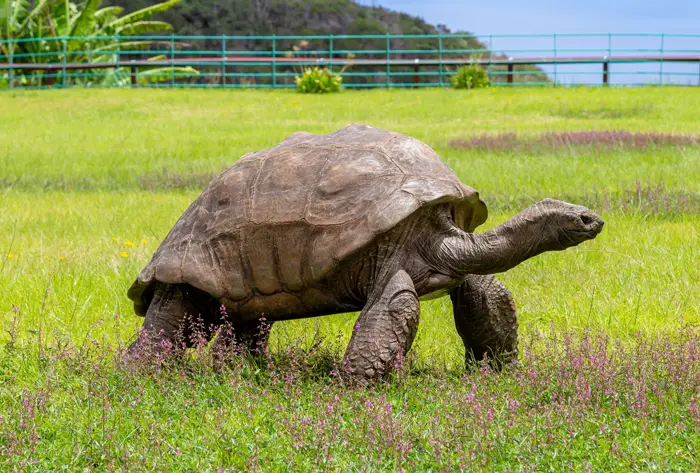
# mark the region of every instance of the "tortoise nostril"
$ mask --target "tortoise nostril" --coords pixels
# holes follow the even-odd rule
[[[588,215],[584,214],[579,217],[584,225],[589,225],[593,223],[594,219]]]

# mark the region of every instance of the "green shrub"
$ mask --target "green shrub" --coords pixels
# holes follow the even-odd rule
[[[485,69],[476,64],[472,64],[461,67],[457,70],[454,76],[451,77],[452,88],[461,89],[484,88],[489,86],[489,78]]]
[[[298,91],[304,93],[326,93],[339,92],[341,88],[342,76],[340,73],[335,74],[327,68],[311,67],[303,70],[302,75],[295,78]]]
[[[153,44],[146,35],[172,30],[172,26],[167,22],[150,20],[151,16],[168,10],[178,4],[181,0],[166,0],[161,3],[145,2],[150,4],[144,8],[122,15],[123,8],[103,4],[105,0],[0,0],[0,63],[12,62],[7,58],[14,56],[14,62],[43,63],[60,60],[72,63],[84,63],[117,62],[118,55],[115,51],[128,51],[145,48]],[[69,84],[90,85],[110,85],[119,80],[120,74],[93,75],[79,74],[72,77],[56,77],[56,81],[64,86]],[[27,85],[43,85],[39,75],[17,69],[14,74],[14,84]],[[124,71],[121,81],[125,85],[129,83],[129,73]],[[60,41],[67,36],[73,39]]]

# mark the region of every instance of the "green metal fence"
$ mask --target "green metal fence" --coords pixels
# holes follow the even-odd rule
[[[700,85],[700,35],[662,34],[604,34],[495,35],[455,34],[421,35],[220,36],[167,36],[55,37],[0,40],[0,88],[118,87],[222,87],[295,88],[294,78],[306,67],[326,67],[337,73],[342,71],[344,87],[351,88],[391,87],[434,87],[447,86],[454,71],[465,64],[477,63],[487,70],[492,84],[498,86],[591,84],[596,85]]]

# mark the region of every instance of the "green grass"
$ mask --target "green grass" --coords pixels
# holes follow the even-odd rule
[[[658,181],[677,188],[688,184],[699,175],[697,152],[666,150],[656,153],[623,153],[611,166],[612,156],[572,155],[564,162],[545,155],[534,159],[518,155],[504,155],[495,161],[483,156],[473,157],[464,151],[448,149],[448,140],[482,132],[507,130],[528,133],[552,130],[606,130],[619,129],[681,133],[696,133],[700,92],[690,88],[650,88],[621,91],[597,89],[551,90],[515,90],[493,89],[475,92],[434,90],[376,91],[318,96],[286,92],[242,91],[233,93],[222,91],[140,91],[120,90],[37,92],[7,93],[0,96],[0,180],[22,188],[113,189],[164,185],[158,177],[219,172],[245,153],[273,146],[290,133],[301,129],[313,132],[329,132],[354,121],[406,133],[431,144],[465,181],[487,194],[507,189],[518,194],[624,188],[634,185],[635,179]]]
[[[526,134],[566,130],[614,130],[695,133],[700,129],[700,91],[690,88],[583,89],[476,90],[472,91],[420,90],[353,92],[320,97],[283,92],[81,90],[0,93],[0,407],[0,470],[34,471],[204,471],[227,467],[250,470],[417,471],[453,469],[520,471],[537,464],[541,471],[697,470],[700,359],[697,326],[700,321],[700,191],[700,146],[600,151],[573,148],[559,152],[486,152],[451,148],[448,141],[487,132],[515,131]],[[524,342],[523,370],[500,376],[478,373],[462,376],[463,348],[454,328],[449,300],[424,302],[411,373],[380,387],[348,391],[326,373],[350,337],[354,314],[275,324],[272,336],[273,358],[266,367],[245,363],[218,374],[197,356],[180,367],[152,376],[124,372],[113,363],[114,350],[130,340],[140,324],[125,296],[127,288],[184,209],[208,181],[244,153],[272,146],[293,131],[329,132],[354,121],[408,133],[433,146],[464,182],[477,188],[490,206],[489,229],[531,202],[548,196],[588,205],[603,215],[607,226],[597,239],[561,253],[540,255],[499,277],[515,295]],[[577,390],[604,368],[593,367],[572,385],[549,362],[577,370],[576,358],[551,347],[575,346],[559,337],[566,331],[577,340],[587,330],[602,331],[620,351],[638,349],[638,360],[620,355],[611,375],[597,380],[617,394],[598,393],[585,400]],[[667,362],[655,358],[653,340],[666,342]],[[580,359],[597,358],[601,350],[589,348]],[[569,404],[552,401],[552,392],[563,393]],[[299,355],[320,340],[319,353]],[[288,347],[298,350],[288,362]],[[523,403],[509,411],[514,398]]]

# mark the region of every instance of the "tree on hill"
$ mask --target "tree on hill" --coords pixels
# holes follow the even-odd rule
[[[432,35],[454,33],[444,25],[434,26],[418,17],[380,7],[364,6],[350,0],[185,0],[173,9],[160,13],[158,18],[172,25],[174,34],[192,36],[209,36],[232,35],[248,36],[363,35]],[[456,32],[466,35],[458,38],[443,38],[442,43],[443,49],[454,51],[442,57],[470,57],[469,51],[480,51],[482,57],[489,57],[487,46],[466,32]],[[386,39],[334,39],[333,50],[385,51]],[[391,39],[391,50],[438,50],[438,39],[423,38]],[[550,80],[540,69],[533,66],[520,66],[516,70],[529,72],[515,75],[515,81],[545,82]],[[235,49],[264,51],[272,49],[270,41],[255,40],[235,41]],[[145,8],[154,2],[150,0],[106,0],[129,11]],[[192,41],[193,47],[217,50],[221,49],[221,40],[213,39]],[[328,40],[312,40],[303,48],[308,52],[329,49]],[[290,51],[297,42],[278,40],[276,46],[278,51]],[[391,58],[414,57],[415,54],[392,53]],[[385,54],[376,53],[372,55],[357,55],[358,58],[385,57]],[[492,78],[493,82],[504,82],[506,77],[497,75]],[[493,66],[493,70],[501,71],[505,68]],[[356,65],[353,72],[363,69]]]

